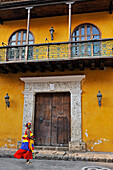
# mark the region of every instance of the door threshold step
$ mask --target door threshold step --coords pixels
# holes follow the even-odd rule
[[[69,151],[69,147],[61,147],[47,146],[34,146],[34,149],[41,150],[51,150],[54,151],[52,150],[57,151]]]

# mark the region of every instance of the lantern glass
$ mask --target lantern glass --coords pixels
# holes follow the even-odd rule
[[[8,96],[8,92],[7,95],[5,97],[6,108],[10,106],[9,98],[11,97]]]
[[[102,94],[101,95],[100,90],[97,95],[98,101],[98,105],[101,106]]]
[[[51,36],[51,40],[53,40],[53,36],[54,30],[52,26],[49,31],[50,31]]]
[[[49,29],[51,36],[54,32],[54,30],[52,26],[50,30]]]

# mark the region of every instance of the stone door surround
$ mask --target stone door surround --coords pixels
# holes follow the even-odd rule
[[[69,144],[69,146],[70,150],[75,151],[73,150],[84,150],[85,145],[82,141],[81,126],[81,92],[82,94],[81,86],[81,82],[85,77],[85,75],[73,75],[69,76],[61,76],[41,77],[24,77],[20,78],[21,80],[25,82],[25,91],[23,92],[24,94],[24,105],[23,118],[23,122],[22,135],[24,134],[26,126],[25,128],[25,126],[27,122],[31,122],[32,124],[32,132],[34,129],[34,124],[35,104],[35,95],[36,93],[63,92],[70,92],[71,104],[71,140]]]

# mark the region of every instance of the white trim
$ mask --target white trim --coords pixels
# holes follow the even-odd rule
[[[21,134],[24,134],[25,130],[25,124],[28,122],[32,122],[32,131],[34,131],[34,125],[35,107],[35,94],[38,93],[43,92],[41,93],[48,92],[70,92],[71,99],[70,103],[71,107],[70,109],[71,119],[71,140],[69,144],[70,149],[73,148],[76,150],[76,148],[78,148],[80,143],[82,140],[81,118],[81,96],[82,92],[81,87],[81,82],[85,77],[85,75],[73,75],[69,76],[59,76],[41,77],[24,77],[20,78],[21,80],[25,82],[25,91],[23,92],[24,96],[24,104],[23,123],[23,133]]]
[[[76,81],[80,81],[85,78],[85,75],[77,75],[73,76],[74,75],[70,76],[60,76],[46,77],[25,77],[19,78],[26,83],[30,83],[31,81],[31,83],[36,82],[68,82],[72,81],[70,82]]]

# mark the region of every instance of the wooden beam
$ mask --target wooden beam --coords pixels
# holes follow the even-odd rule
[[[103,70],[104,70],[105,63],[104,60],[100,60],[100,69]]]
[[[34,63],[27,63],[28,68],[33,74],[36,70],[35,65]]]
[[[74,70],[74,67],[72,61],[69,61],[67,62],[69,70],[72,71]]]
[[[14,68],[14,64],[13,66],[10,64],[8,64],[4,67],[7,68],[10,72],[15,73],[19,72],[18,71],[18,70],[15,66]]]
[[[14,64],[14,65],[20,72],[25,73],[26,71],[26,67],[25,69],[24,65],[19,63],[20,64]]]
[[[95,60],[90,60],[90,62],[91,70],[95,70]]]
[[[48,69],[52,72],[54,72],[54,68],[50,62],[45,63],[47,64]]]
[[[0,24],[3,25],[3,21],[1,17],[0,18]]]
[[[109,9],[109,13],[112,14],[112,13],[113,8],[112,10],[113,0],[110,1]]]
[[[79,68],[80,70],[84,70],[84,64],[83,60],[79,60],[78,62],[79,64]]]
[[[35,67],[33,68],[32,69],[33,65],[32,67],[31,63],[26,62],[22,64],[24,65],[23,66],[25,70],[24,69],[25,73],[27,71],[35,72]]]
[[[8,74],[9,71],[7,69],[0,65],[0,69],[2,73],[7,74]]]
[[[35,68],[41,72],[45,72],[45,68],[41,65],[43,64],[37,62],[36,64],[35,62]]]
[[[56,62],[56,65],[58,69],[62,72],[64,72],[64,67],[62,63],[60,62]]]

